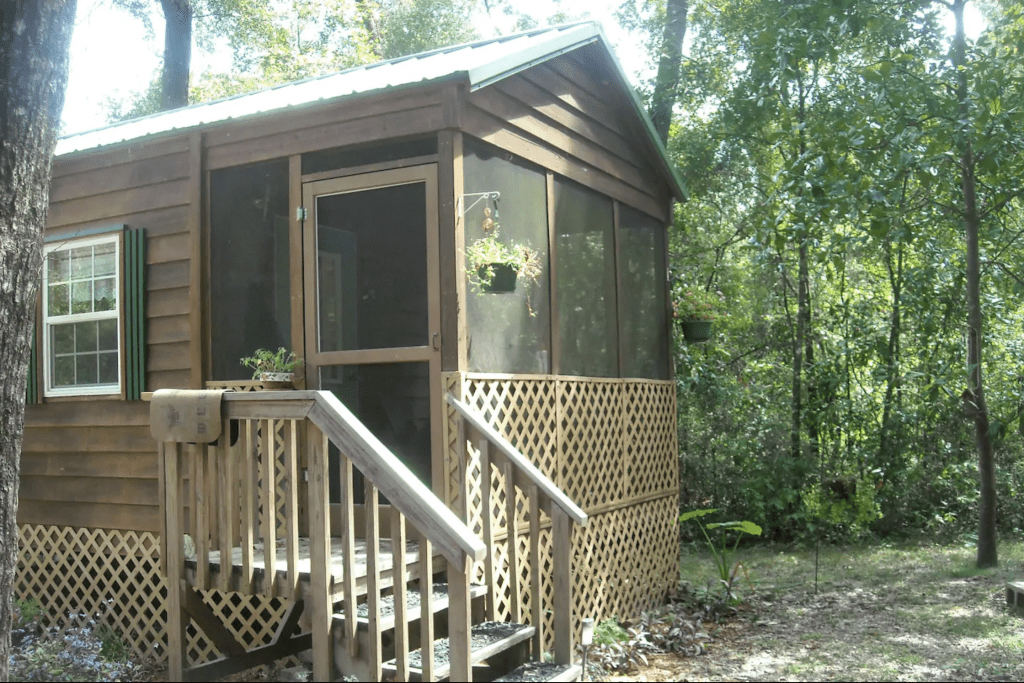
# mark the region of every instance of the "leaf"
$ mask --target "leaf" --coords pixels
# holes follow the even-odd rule
[[[685,513],[680,517],[680,522],[684,522],[694,518],[699,518],[712,513],[717,512],[717,509],[703,509],[701,510],[696,510]]]

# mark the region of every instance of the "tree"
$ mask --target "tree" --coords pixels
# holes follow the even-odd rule
[[[677,97],[682,59],[682,48],[686,33],[689,4],[688,0],[667,0],[666,15],[663,31],[661,50],[651,103],[650,115],[656,131],[663,144],[667,144],[669,129]]]
[[[161,110],[168,110],[187,106],[191,55],[193,10],[191,0],[160,0],[165,19],[164,58],[163,62]]]
[[[8,680],[13,593],[18,545],[17,508],[27,373],[42,260],[42,232],[48,208],[51,161],[56,142],[68,76],[68,54],[76,7],[76,0],[19,0],[5,3],[0,16],[0,90],[5,96],[0,102],[0,367],[7,369],[0,387],[0,596],[0,680]]]

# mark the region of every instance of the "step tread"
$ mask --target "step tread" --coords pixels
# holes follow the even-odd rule
[[[504,682],[510,683],[517,682],[529,683],[538,682],[567,682],[580,680],[582,669],[579,665],[574,665],[534,662],[529,662],[495,680],[495,683]]]
[[[379,620],[381,630],[385,631],[394,628],[395,622],[394,609],[395,605],[394,594],[380,597]],[[440,612],[447,608],[449,602],[448,583],[435,583],[432,587],[433,600],[431,606],[434,613]],[[419,590],[408,589],[406,601],[408,621],[419,619],[420,613],[421,598]],[[369,608],[368,603],[364,602],[357,605],[357,624],[362,627],[366,627],[369,622]],[[470,588],[470,595],[471,599],[479,597],[486,593],[486,586],[473,584]],[[343,623],[345,619],[344,614],[335,613],[332,618],[339,623]]]
[[[506,650],[515,645],[533,636],[536,630],[533,626],[511,622],[486,622],[472,626],[471,631],[471,661],[475,664]],[[437,679],[448,678],[450,670],[450,644],[448,638],[441,638],[434,642],[434,674]],[[421,674],[421,649],[409,652],[409,674]],[[382,670],[386,673],[395,673],[397,670],[396,659],[383,663]]]

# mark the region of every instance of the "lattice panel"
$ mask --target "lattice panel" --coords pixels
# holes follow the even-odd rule
[[[626,466],[627,496],[632,498],[655,493],[678,491],[679,484],[675,386],[671,383],[636,382],[623,384],[623,423]]]
[[[42,627],[57,628],[62,635],[68,628],[95,617],[109,623],[139,659],[166,662],[166,581],[160,571],[158,536],[148,532],[24,525],[19,528],[20,545],[14,597],[24,600],[35,599],[42,609]],[[248,645],[269,643],[289,604],[276,599],[205,590],[203,597],[233,633]],[[186,652],[189,664],[198,664],[221,656],[214,647],[190,625]]]
[[[164,640],[166,619],[163,606],[166,593],[165,582],[160,574],[158,537],[148,532],[115,531],[24,525],[19,528],[20,548],[14,595],[21,600],[35,599],[41,607],[44,628],[57,628],[62,635],[68,628],[94,617],[107,621],[130,645],[134,654],[141,658],[164,658],[163,648],[155,647]]]
[[[584,509],[623,500],[625,496],[622,420],[622,382],[614,381],[589,380],[559,380],[558,400],[559,463],[561,478],[557,482],[570,498]]]

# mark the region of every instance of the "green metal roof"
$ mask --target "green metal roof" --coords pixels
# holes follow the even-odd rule
[[[323,102],[463,77],[472,90],[482,88],[536,65],[590,44],[597,43],[602,47],[641,124],[648,150],[657,161],[672,187],[673,193],[680,201],[686,198],[685,185],[656,134],[652,123],[624,72],[599,24],[589,21],[528,31],[508,36],[435,50],[290,83],[256,92],[160,113],[60,138],[55,152],[57,156],[90,150],[172,131],[182,131],[206,125]]]

